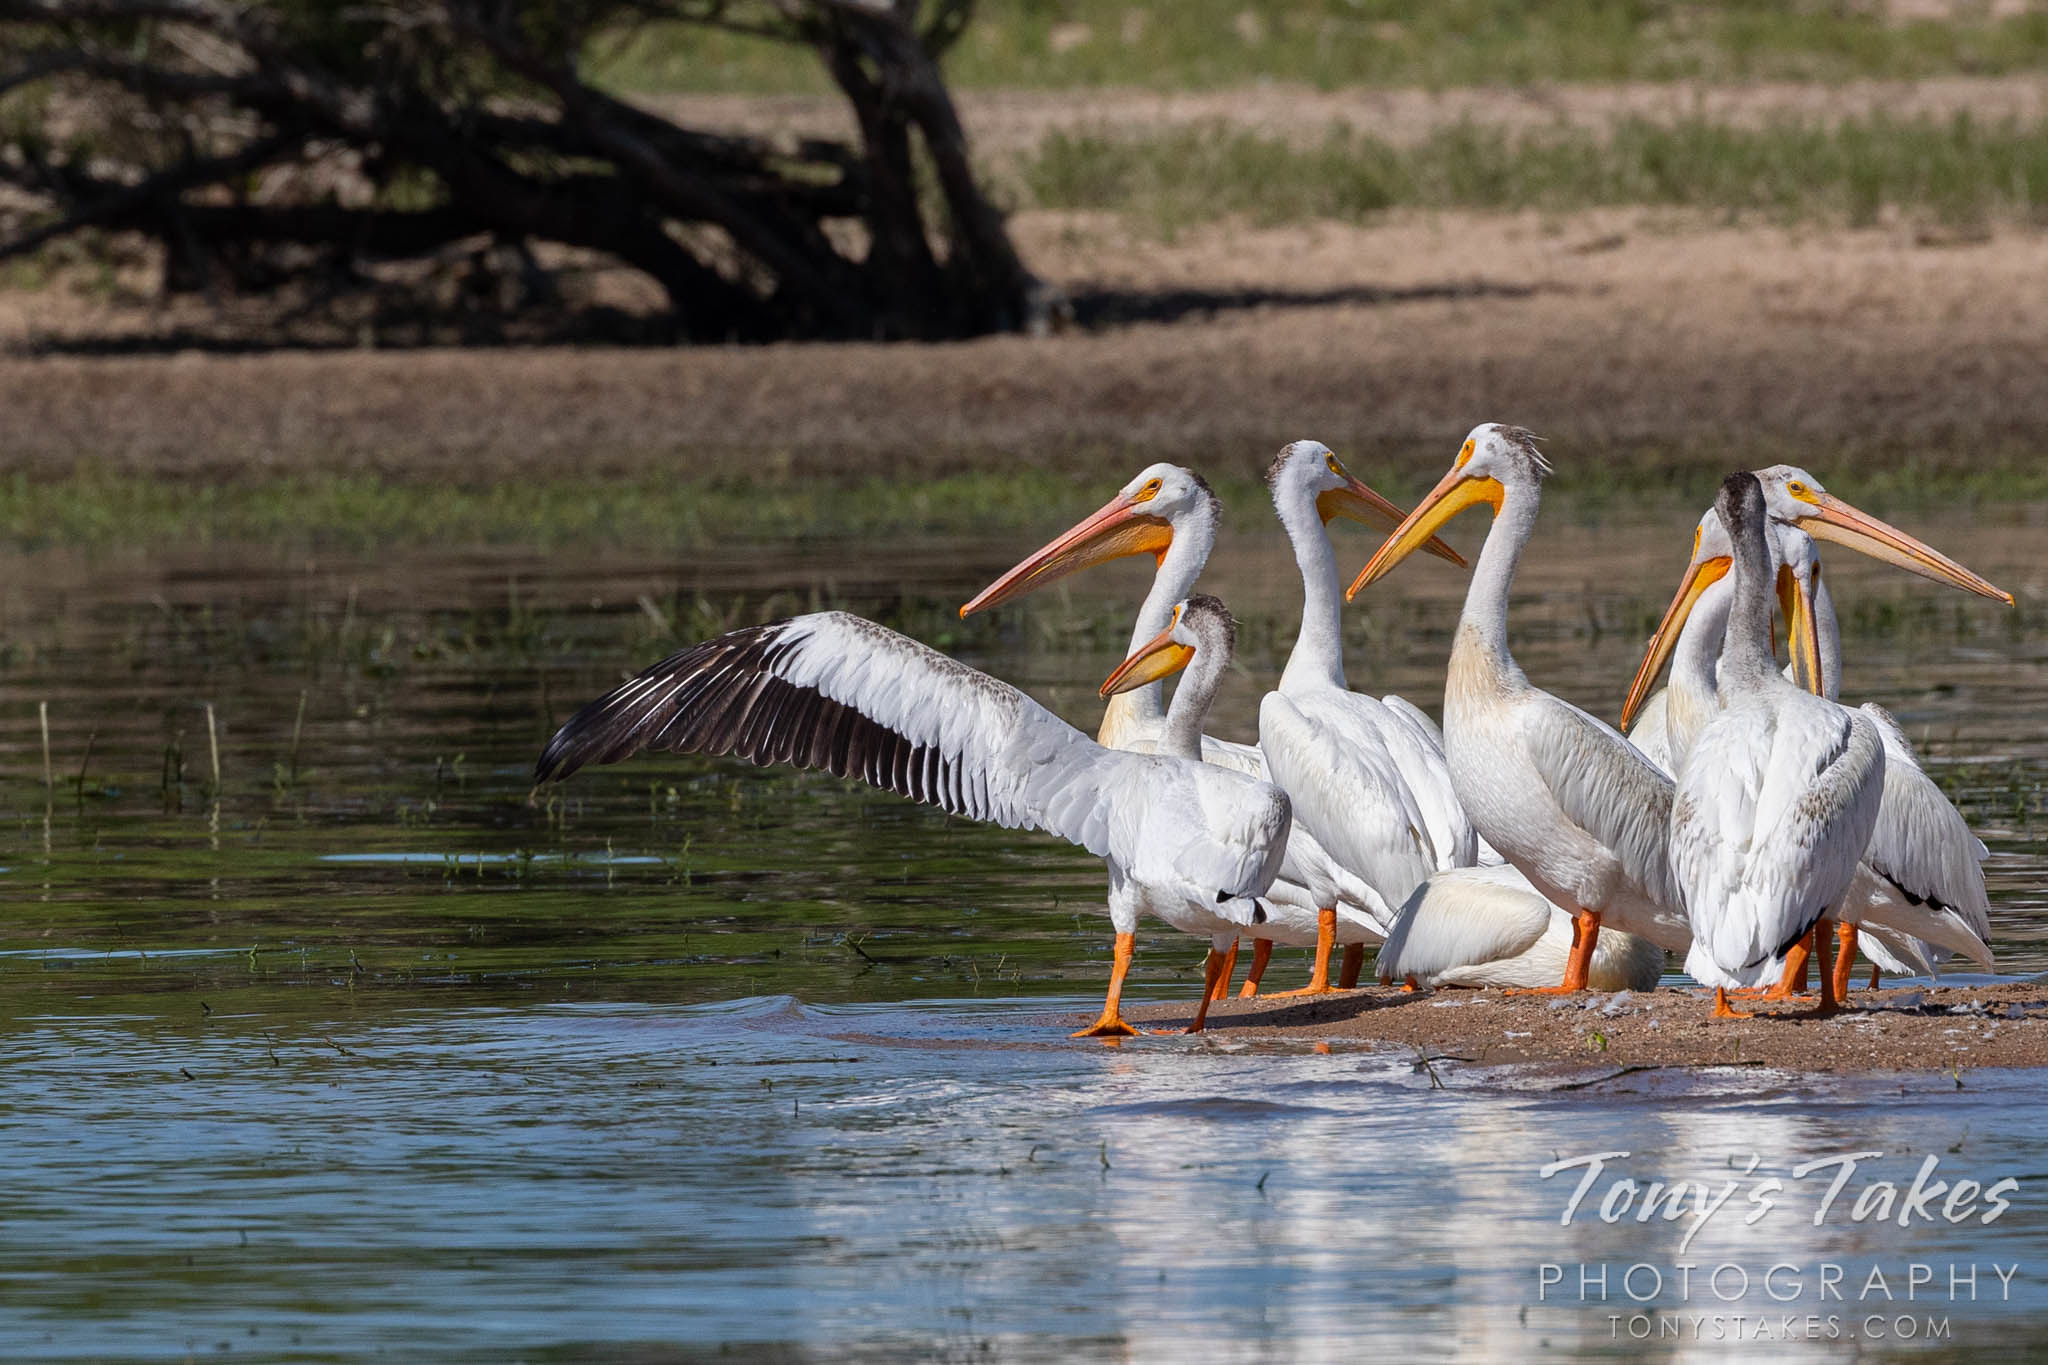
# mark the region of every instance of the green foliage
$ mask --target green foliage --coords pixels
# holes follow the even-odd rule
[[[1164,89],[1224,87],[1264,78],[1332,87],[1357,84],[1438,87],[1612,81],[1898,78],[2030,71],[2048,63],[2048,11],[1992,18],[1988,8],[1960,7],[1956,20],[1892,22],[1880,5],[1821,0],[1789,5],[1770,0],[1531,0],[1323,0],[1313,4],[1271,0],[1175,0],[1170,4],[1107,0],[985,0],[946,63],[954,88],[1145,86]],[[649,91],[818,91],[824,79],[799,49],[670,23],[607,34],[589,49],[593,65],[614,87]]]
[[[1041,207],[1105,209],[1134,213],[1161,229],[1236,214],[1261,224],[1322,218],[1357,220],[1385,207],[1560,210],[1630,204],[1760,213],[1782,219],[1870,224],[1887,206],[1923,213],[1949,224],[1975,224],[1993,216],[2038,222],[2048,204],[2048,127],[2011,121],[1988,123],[1968,117],[1900,119],[1882,116],[1827,125],[1778,122],[1756,130],[1691,118],[1672,123],[1629,117],[1604,130],[1564,125],[1522,133],[1469,122],[1443,126],[1413,146],[1398,146],[1340,125],[1307,145],[1221,124],[1189,125],[1137,137],[1054,131],[1020,171],[1029,195]]]
[[[35,480],[19,474],[0,484],[0,541],[13,545],[237,542],[364,547],[398,544],[518,544],[544,548],[573,544],[663,547],[779,538],[798,525],[820,538],[880,536],[910,530],[962,535],[1035,522],[1046,506],[1064,506],[1077,496],[1072,479],[1024,470],[918,481],[866,478],[850,482],[693,480],[502,482],[465,486],[390,482],[367,476],[319,475],[216,484],[91,472],[60,480]]]

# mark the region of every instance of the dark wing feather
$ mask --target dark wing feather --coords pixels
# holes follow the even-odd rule
[[[586,764],[615,762],[647,749],[736,756],[752,762],[825,769],[967,817],[1047,829],[1102,854],[1108,849],[1107,810],[1099,799],[1070,799],[1093,791],[1132,756],[1106,752],[1016,690],[914,641],[857,617],[833,611],[745,628],[678,652],[576,712],[545,746],[535,773],[540,782],[565,778]]]

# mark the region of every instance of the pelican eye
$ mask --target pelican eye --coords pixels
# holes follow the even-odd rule
[[[1344,472],[1334,453],[1326,455],[1326,465],[1330,473],[1341,477]]]
[[[1469,437],[1465,442],[1454,464],[1454,468],[1463,467],[1472,457],[1474,453],[1474,443]]]
[[[1696,560],[1699,553],[1702,538],[1702,532],[1700,528],[1696,526],[1695,531],[1693,547],[1693,555]]]
[[[1133,502],[1146,502],[1157,496],[1162,487],[1162,481],[1158,478],[1152,478],[1133,497]]]
[[[1810,502],[1814,501],[1811,489],[1801,481],[1793,480],[1787,484],[1787,493],[1800,500]]]

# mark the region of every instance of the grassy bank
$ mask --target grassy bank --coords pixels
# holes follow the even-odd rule
[[[2032,71],[2048,61],[2048,12],[1992,18],[1989,6],[1959,5],[1951,19],[1892,19],[1881,4],[1781,4],[1763,0],[1686,3],[1670,0],[1327,0],[1308,4],[1255,0],[1179,0],[1168,6],[1123,0],[986,0],[948,60],[949,79],[959,88],[1139,85],[1165,89],[1215,88],[1266,78],[1334,87],[1354,84],[1436,86],[1618,81],[1897,78]],[[683,26],[664,25],[610,37],[590,55],[597,70],[616,88],[639,91],[813,92],[830,88],[821,67],[805,50]]]
[[[348,475],[296,475],[210,483],[89,473],[51,479],[15,477],[0,484],[0,546],[16,549],[239,544],[371,549],[410,545],[512,545],[542,549],[597,547],[660,551],[752,542],[849,541],[873,543],[893,536],[965,538],[1057,530],[1101,502],[1124,474],[1158,453],[1134,452],[1093,475],[1009,467],[936,479],[909,478],[708,480],[516,481],[471,486]],[[1553,479],[1554,515],[1589,518],[1667,508],[1677,517],[1707,501],[1725,468],[1744,462],[1733,456],[1683,463],[1577,462]],[[1876,510],[2048,500],[2048,469],[2009,466],[1990,469],[1895,469],[1829,478],[1830,487]],[[1263,529],[1271,515],[1266,490],[1254,477],[1217,473],[1213,462],[1181,455],[1209,473],[1236,530]],[[1412,475],[1359,463],[1378,488],[1409,501],[1423,493],[1436,471]]]
[[[1043,208],[1120,210],[1160,229],[1237,214],[1261,224],[1322,219],[1355,220],[1395,207],[1561,211],[1610,205],[1641,205],[1762,214],[1776,220],[1868,225],[1892,208],[1953,225],[2048,221],[2048,126],[2005,121],[1991,125],[1960,114],[1953,118],[1852,120],[1827,126],[1780,123],[1754,130],[1693,118],[1672,124],[1633,117],[1603,132],[1566,125],[1523,133],[1465,122],[1442,127],[1414,146],[1397,146],[1341,125],[1308,147],[1223,123],[1161,129],[1138,134],[1053,132],[1020,170],[1026,197]]]

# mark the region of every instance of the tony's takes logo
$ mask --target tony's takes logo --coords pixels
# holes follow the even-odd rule
[[[1850,1202],[1843,1201],[1861,1165],[1884,1158],[1882,1151],[1861,1151],[1805,1161],[1791,1166],[1783,1175],[1758,1173],[1763,1158],[1752,1152],[1737,1177],[1711,1183],[1704,1180],[1649,1181],[1646,1185],[1624,1174],[1611,1177],[1593,1210],[1603,1223],[1691,1220],[1678,1249],[1685,1254],[1698,1232],[1733,1202],[1743,1225],[1755,1226],[1787,1203],[1797,1209],[1811,1203],[1811,1224],[1819,1228],[1840,1211],[1845,1221],[1856,1224],[1892,1222],[1905,1229],[1916,1222],[1990,1225],[2006,1212],[2020,1182],[2009,1175],[1988,1183],[1969,1178],[1937,1179],[1940,1158],[1926,1154],[1909,1187],[1903,1193],[1896,1182],[1880,1179],[1862,1181]],[[1571,1169],[1582,1172],[1560,1215],[1560,1225],[1571,1226],[1613,1163],[1628,1160],[1629,1151],[1608,1151],[1557,1159],[1538,1170],[1545,1181]]]

